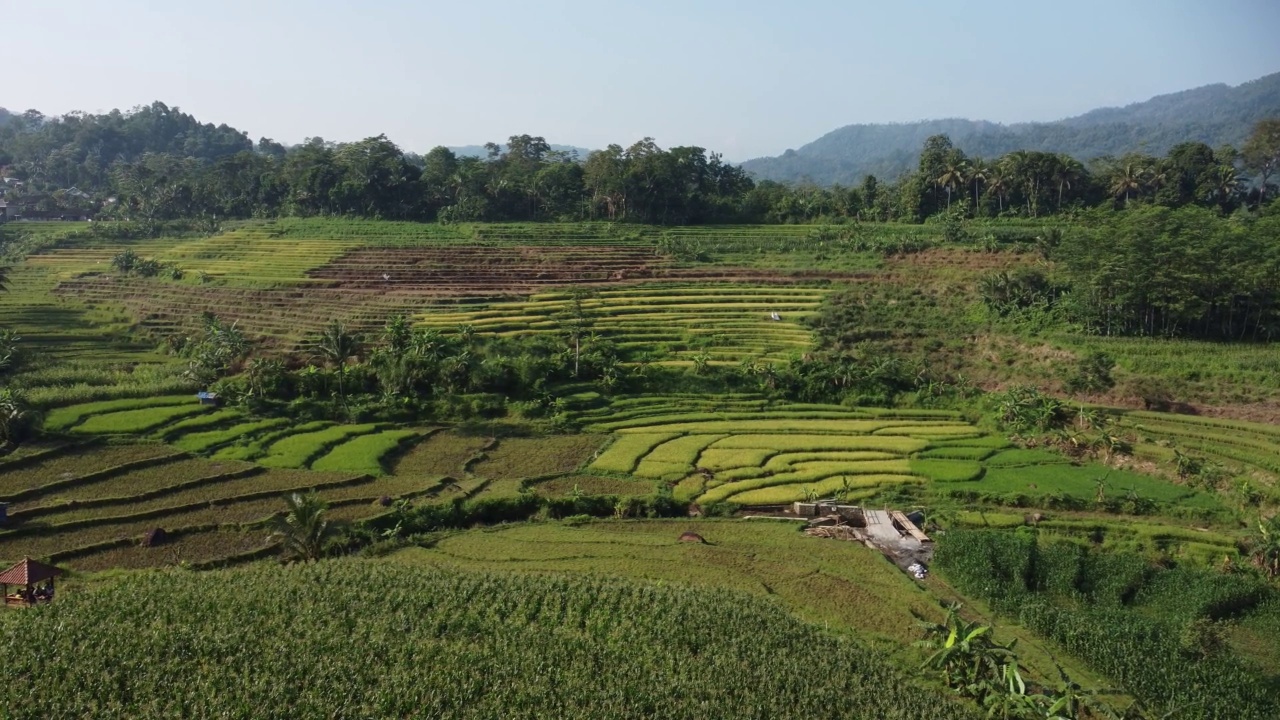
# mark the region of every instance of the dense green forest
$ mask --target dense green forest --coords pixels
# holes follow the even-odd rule
[[[1120,108],[1103,108],[1056,122],[1011,124],[959,119],[941,119],[909,123],[848,125],[777,157],[757,158],[742,165],[757,178],[788,182],[810,182],[823,185],[855,183],[868,174],[894,179],[914,168],[922,141],[931,135],[946,134],[971,153],[991,158],[1024,148],[1066,154],[1085,160],[1140,151],[1161,156],[1183,141],[1200,142],[1213,147],[1242,144],[1257,121],[1280,113],[1280,74],[1274,74],[1234,87],[1217,84],[1156,97]]]
[[[856,187],[799,185],[753,180],[742,168],[701,147],[660,148],[648,137],[627,147],[612,145],[585,158],[553,149],[543,138],[521,134],[488,146],[488,157],[467,157],[440,146],[422,156],[405,152],[383,135],[351,143],[332,143],[316,137],[290,148],[264,137],[256,142],[233,128],[202,123],[175,108],[156,103],[127,113],[75,114],[50,118],[31,110],[0,123],[0,168],[9,215],[30,218],[89,215],[150,222],[176,219],[341,216],[447,222],[604,219],[659,224],[844,222],[866,220],[917,222],[945,212],[977,217],[1040,217],[1100,206],[1121,208],[1136,204],[1213,207],[1223,213],[1266,201],[1280,152],[1280,120],[1259,121],[1240,149],[1183,141],[1162,157],[1136,153],[1084,162],[1065,154],[1020,149],[989,159],[968,154],[943,133],[925,138],[914,170],[891,182],[868,174]]]

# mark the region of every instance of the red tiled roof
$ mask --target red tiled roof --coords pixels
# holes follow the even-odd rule
[[[26,558],[0,574],[0,584],[19,585],[27,585],[45,580],[63,573],[57,568]]]

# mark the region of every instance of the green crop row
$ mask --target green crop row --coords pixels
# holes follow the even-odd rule
[[[119,411],[180,405],[190,405],[196,403],[192,395],[180,395],[145,398],[131,398],[81,404],[51,409],[45,416],[44,426],[47,430],[54,431],[65,430],[94,415]]]
[[[698,502],[703,504],[721,501],[746,491],[775,486],[805,483],[813,483],[833,477],[848,478],[851,488],[878,486],[878,480],[865,481],[863,476],[878,479],[887,474],[897,477],[910,475],[910,464],[904,460],[890,461],[836,462],[813,462],[796,465],[792,471],[731,482],[712,488],[698,498]]]
[[[312,469],[319,471],[349,471],[377,476],[385,473],[383,458],[399,448],[407,441],[418,436],[420,432],[413,430],[391,430],[382,432],[359,436],[345,442],[335,447],[311,465]]]
[[[769,448],[739,449],[707,448],[702,453],[699,459],[699,466],[714,472],[744,467],[759,467],[778,451]]]
[[[188,433],[176,438],[171,442],[177,447],[192,452],[203,453],[241,438],[249,437],[264,431],[280,428],[289,424],[289,420],[281,418],[249,421],[236,424],[226,428],[195,433]]]
[[[361,425],[339,425],[311,432],[291,434],[267,446],[265,455],[256,461],[261,465],[279,468],[302,468],[331,448],[353,437],[374,432],[378,427],[375,423]]]
[[[620,428],[617,432],[624,433],[638,432],[649,433],[698,433],[702,434],[723,433],[785,433],[868,434],[885,426],[885,422],[879,421],[840,419],[831,420],[780,419],[776,420],[745,419],[736,421],[717,420],[670,422]]]
[[[159,435],[162,440],[171,441],[193,432],[231,425],[236,421],[244,419],[244,415],[236,409],[228,408],[209,412],[185,419],[163,428]]]
[[[982,477],[984,469],[980,463],[960,460],[922,460],[912,459],[910,465],[912,474],[921,475],[935,482],[942,482],[946,483],[975,481]]]
[[[68,503],[76,505],[91,504],[99,501],[124,499],[166,490],[210,477],[219,477],[252,469],[253,466],[243,463],[212,463],[203,459],[187,458],[177,458],[162,464],[144,467],[113,475],[97,480],[58,488],[52,492],[51,504],[58,505]],[[34,507],[23,505],[23,511],[14,515],[24,515],[43,509],[45,498],[32,501]]]
[[[692,467],[697,461],[700,453],[710,444],[728,436],[726,435],[688,435],[671,440],[658,446],[644,457],[642,464],[646,462],[671,463]]]
[[[933,447],[918,453],[916,457],[924,459],[945,459],[982,461],[988,459],[998,451],[992,448],[953,446],[946,447]]]
[[[166,463],[182,455],[165,446],[138,446],[134,448],[123,447],[119,450],[86,448],[74,456],[60,456],[49,461],[0,475],[0,491],[5,502],[17,503],[15,510],[23,508],[27,500],[64,489],[93,482],[138,469]]]
[[[746,505],[767,505],[784,504],[804,500],[807,491],[821,497],[829,497],[848,488],[853,489],[841,498],[847,502],[855,502],[872,497],[882,488],[887,486],[907,484],[919,482],[919,478],[905,475],[885,474],[881,475],[862,475],[855,478],[831,477],[805,485],[792,484],[779,486],[774,486],[744,492],[728,497],[730,502]]]
[[[866,416],[855,412],[766,410],[763,409],[749,412],[683,412],[666,415],[646,415],[592,424],[588,427],[593,430],[605,432],[634,428],[642,428],[669,423],[774,419],[785,420],[813,420],[824,419],[843,420],[858,419]],[[866,432],[883,427],[887,424],[879,421],[865,425],[868,429],[859,432]]]
[[[195,405],[157,407],[97,414],[92,415],[70,429],[78,434],[138,434],[150,432],[179,419],[208,412],[209,408]]]
[[[344,560],[316,565],[258,565],[230,571],[146,574],[66,598],[41,613],[6,613],[0,620],[0,643],[44,650],[18,653],[7,660],[11,697],[44,697],[8,708],[14,720],[109,716],[148,719],[174,716],[175,707],[194,717],[246,716],[317,717],[341,714],[363,717],[498,717],[518,708],[534,717],[731,717],[750,707],[756,717],[814,717],[829,713],[832,696],[868,717],[886,720],[958,720],[974,714],[906,681],[879,653],[840,638],[823,637],[831,652],[812,654],[813,630],[772,603],[729,592],[555,575],[502,575],[444,571]],[[697,638],[697,654],[717,676],[714,685],[681,669],[688,664],[690,638]],[[558,667],[554,693],[536,667]],[[362,652],[333,652],[350,646],[357,627]],[[297,617],[345,619],[340,622],[296,623]],[[610,667],[610,681],[602,684],[599,666]],[[580,629],[570,638],[562,631],[568,623]],[[379,602],[368,602],[369,588],[377,588]],[[580,662],[583,657],[597,658],[603,665]]]
[[[265,454],[270,446],[277,441],[296,434],[304,434],[332,427],[334,423],[326,421],[315,421],[293,426],[286,421],[275,421],[270,432],[262,433],[244,437],[233,445],[224,446],[212,455],[213,459],[245,460],[250,461],[255,460]]]
[[[879,451],[904,455],[922,450],[929,446],[927,441],[908,437],[884,436],[865,436],[830,434],[817,435],[795,434],[736,434],[714,443],[710,449],[763,449],[775,451]]]
[[[641,459],[655,448],[665,442],[679,436],[677,433],[633,433],[635,434],[620,435],[591,463],[590,468],[597,472],[629,474],[636,468]]]

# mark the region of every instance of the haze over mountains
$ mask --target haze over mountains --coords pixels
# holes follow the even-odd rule
[[[784,182],[811,182],[821,185],[859,183],[868,174],[890,180],[915,167],[924,141],[931,135],[945,134],[970,156],[995,157],[1018,149],[1067,153],[1081,160],[1136,151],[1160,155],[1179,142],[1200,141],[1216,148],[1227,143],[1239,148],[1258,119],[1280,116],[1280,72],[1233,87],[1216,84],[1156,97],[1120,108],[1103,108],[1055,122],[1008,124],[960,119],[944,119],[895,124],[858,124],[839,128],[795,150],[789,150],[779,156],[749,160],[741,164],[753,177]]]

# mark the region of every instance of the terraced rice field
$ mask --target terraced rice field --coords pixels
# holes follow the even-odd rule
[[[1172,459],[1174,448],[1208,459],[1238,473],[1251,475],[1274,487],[1280,478],[1280,426],[1176,414],[1133,411],[1122,415],[1122,425],[1131,429],[1141,438],[1137,450],[1162,460]]]
[[[591,332],[615,342],[625,357],[672,365],[691,365],[695,356],[703,356],[713,363],[736,363],[744,359],[781,360],[810,347],[810,333],[802,321],[817,309],[827,293],[827,289],[792,286],[700,285],[648,284],[634,287],[603,289],[581,303]],[[416,325],[448,331],[467,324],[480,333],[507,337],[562,332],[573,301],[567,293],[537,293],[527,300],[469,304],[453,309],[434,309],[415,316]]]
[[[393,429],[356,436],[334,447],[310,465],[313,469],[321,471],[341,471],[358,472],[370,475],[382,475],[386,473],[388,458],[403,448],[405,444],[422,436],[423,431],[411,429]]]
[[[213,237],[135,241],[74,240],[30,256],[19,275],[30,280],[34,293],[60,309],[72,308],[113,317],[122,330],[132,323],[161,336],[187,330],[200,321],[191,308],[207,308],[268,344],[290,349],[332,318],[360,330],[379,329],[390,315],[419,312],[425,325],[456,310],[438,305],[463,301],[485,321],[513,313],[504,305],[497,316],[472,301],[518,298],[576,285],[599,289],[658,282],[683,284],[620,295],[605,303],[599,329],[639,348],[660,338],[677,343],[692,339],[694,348],[669,347],[670,352],[703,350],[724,359],[779,353],[808,339],[796,322],[822,298],[822,291],[791,287],[799,283],[853,278],[847,271],[765,269],[709,263],[686,264],[658,250],[661,241],[697,236],[699,244],[714,239],[726,249],[763,247],[807,237],[810,228],[718,228],[714,231],[616,227],[604,224],[530,226],[517,224],[447,227],[418,224],[285,220],[239,224]],[[184,280],[120,276],[110,268],[111,257],[125,249],[185,269]],[[533,297],[511,322],[545,321],[560,296]],[[768,321],[773,311],[785,316],[781,322]],[[62,328],[74,323],[45,323]]]
[[[495,480],[515,480],[568,474],[582,466],[604,442],[604,435],[562,435],[536,438],[505,438],[497,441],[495,446],[485,451],[481,459],[469,466],[470,471],[478,476]]]
[[[451,432],[438,432],[413,446],[394,463],[392,475],[407,477],[437,477],[448,476],[459,479],[465,476],[467,463],[479,460],[485,449],[493,446],[493,439],[489,437],[461,435]]]
[[[948,414],[918,413],[782,404],[745,411],[735,409],[763,402],[746,398],[726,400],[729,412],[673,412],[680,404],[655,398],[647,402],[625,403],[619,410],[624,415],[630,403],[633,416],[588,423],[587,429],[614,431],[615,439],[586,470],[604,473],[619,473],[674,484],[677,497],[704,503],[726,501],[747,505],[785,504],[813,493],[826,497],[838,491],[864,497],[891,485],[923,483],[933,479],[977,479],[983,470],[975,461],[941,459],[918,461],[911,457],[939,442],[957,448],[970,441],[979,446],[992,444],[976,428]]]
[[[102,472],[112,468],[121,468],[141,463],[145,463],[174,454],[174,449],[159,445],[91,445],[78,448],[72,447],[56,453],[44,453],[31,458],[39,462],[7,463],[0,472],[0,495],[13,500],[12,496],[37,488],[63,484],[85,475]]]
[[[345,425],[323,422],[295,424],[284,418],[255,419],[234,408],[218,409],[197,405],[194,396],[180,395],[95,402],[57,408],[50,412],[46,421],[46,429],[82,436],[114,435],[167,443],[178,449],[227,461],[250,461],[266,467],[285,468],[313,468],[317,470],[379,475],[385,472],[384,462],[401,449],[402,445],[422,435],[423,431],[371,424]]]
[[[294,469],[272,469],[249,463],[193,457],[163,445],[104,445],[91,444],[48,451],[9,461],[0,473],[0,502],[9,503],[9,521],[0,532],[0,559],[13,560],[25,556],[49,558],[82,570],[114,566],[142,567],[179,562],[209,562],[264,548],[271,543],[266,521],[283,509],[283,494],[316,490],[331,506],[334,520],[353,520],[384,512],[387,499],[427,496],[424,502],[449,499],[468,489],[442,483],[440,476],[423,475],[376,478],[360,472],[318,472]],[[147,549],[139,546],[140,535],[159,528],[176,537],[174,542]],[[365,459],[377,451],[366,447]]]
[[[1214,495],[1151,476],[1089,464],[1075,464],[1060,454],[1042,450],[1013,448],[1005,438],[985,434],[953,414],[943,411],[856,408],[776,402],[749,395],[721,397],[654,396],[616,399],[608,405],[578,410],[573,416],[586,430],[613,433],[613,439],[583,472],[618,477],[630,477],[672,486],[677,498],[704,504],[724,501],[748,506],[785,504],[811,496],[828,497],[838,493],[852,500],[868,498],[893,487],[916,486],[935,497],[979,495],[1004,497],[1012,504],[1033,503],[1035,498],[1054,494],[1087,503],[1096,499],[1099,478],[1103,478],[1111,498],[1135,497],[1164,506],[1176,506],[1211,513],[1222,509]]]

